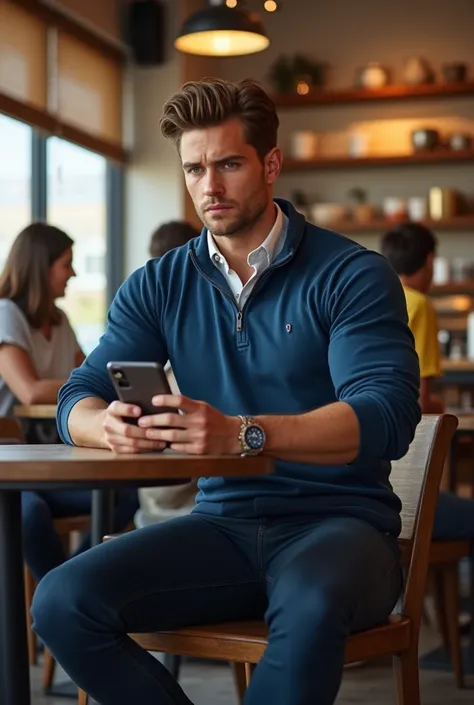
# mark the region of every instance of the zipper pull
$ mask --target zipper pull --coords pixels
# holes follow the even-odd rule
[[[242,311],[239,310],[237,314],[237,332],[241,332],[242,330],[242,320],[243,316],[242,315]]]

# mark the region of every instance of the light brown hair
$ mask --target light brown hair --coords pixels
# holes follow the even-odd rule
[[[58,325],[61,320],[61,313],[51,300],[49,277],[50,266],[73,245],[73,240],[64,232],[58,228],[41,222],[36,222],[31,224],[19,233],[12,246],[3,270],[0,276],[0,298],[12,300],[22,311],[30,324],[33,328],[39,328],[49,321],[54,325]]]
[[[182,134],[186,131],[219,125],[235,117],[242,122],[247,143],[255,148],[261,160],[277,145],[277,136],[279,124],[275,103],[259,84],[249,79],[238,82],[233,82],[216,78],[209,78],[184,84],[181,90],[168,100],[165,105],[160,123],[162,133],[164,137],[173,141],[179,149]]]

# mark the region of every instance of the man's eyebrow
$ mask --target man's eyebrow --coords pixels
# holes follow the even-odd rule
[[[224,157],[218,160],[211,162],[215,165],[221,165],[227,162],[232,161],[241,161],[246,160],[244,156],[240,154],[231,154]],[[201,162],[185,162],[181,165],[183,169],[189,169],[201,166]]]

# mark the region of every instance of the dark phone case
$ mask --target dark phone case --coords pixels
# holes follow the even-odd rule
[[[120,401],[141,407],[142,415],[148,415],[168,412],[177,413],[176,409],[164,407],[157,407],[152,404],[151,400],[155,395],[172,393],[163,368],[159,363],[143,362],[110,362],[106,367]],[[124,371],[130,386],[126,388],[122,388],[118,385],[118,381],[113,377],[113,370],[118,368]],[[128,417],[123,420],[137,425],[138,419]]]

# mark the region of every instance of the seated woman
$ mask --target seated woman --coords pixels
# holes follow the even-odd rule
[[[11,415],[15,403],[30,404],[56,404],[58,391],[73,369],[83,363],[84,356],[66,314],[56,306],[55,299],[64,296],[68,280],[75,275],[72,263],[72,239],[60,229],[44,223],[32,223],[20,233],[13,244],[0,279],[0,416]],[[91,513],[91,491],[73,491],[22,492],[22,524],[25,561],[38,581],[50,570],[67,559],[60,538],[54,528],[54,519]],[[128,489],[117,493],[114,521],[114,531],[122,531],[132,519],[138,506],[137,490]],[[42,442],[49,435],[44,427],[32,424],[27,433],[29,442]],[[90,546],[90,536],[85,536],[77,552],[81,552]],[[54,436],[48,442],[58,442]]]

